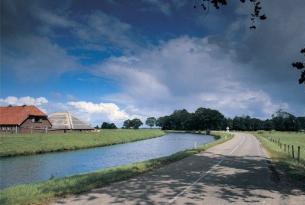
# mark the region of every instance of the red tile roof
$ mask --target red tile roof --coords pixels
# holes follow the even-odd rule
[[[48,116],[36,107],[34,106],[7,106],[5,107],[0,107],[0,125],[20,125],[24,121],[30,116]]]

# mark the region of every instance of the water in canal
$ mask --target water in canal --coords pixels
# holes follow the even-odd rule
[[[94,171],[100,169],[133,163],[164,156],[167,156],[180,151],[213,141],[214,137],[206,135],[202,135],[183,133],[171,133],[161,137],[134,142],[103,147],[78,150],[74,151],[51,153],[35,155],[4,158],[0,158],[0,189],[14,185],[26,183],[31,183],[46,180],[54,177],[56,178]]]

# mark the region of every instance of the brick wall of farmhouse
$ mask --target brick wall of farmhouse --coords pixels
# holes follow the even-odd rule
[[[51,123],[46,119],[48,118],[42,117],[38,117],[40,118],[34,117],[30,117],[22,123],[19,128],[21,133],[39,132],[45,132],[46,126],[48,130],[49,129],[51,128]]]

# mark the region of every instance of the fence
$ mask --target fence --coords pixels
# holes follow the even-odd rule
[[[279,148],[289,155],[292,159],[297,161],[299,163],[304,163],[305,165],[305,159],[301,159],[301,152],[303,151],[305,154],[305,148],[297,145],[294,145],[283,143],[279,140],[281,139],[275,139],[271,137],[264,137],[266,138],[271,142],[278,146]]]

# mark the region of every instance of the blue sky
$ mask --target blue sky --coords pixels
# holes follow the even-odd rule
[[[290,67],[291,62],[300,58],[299,51],[305,41],[305,2],[301,0],[291,2],[274,0],[262,1],[264,11],[268,17],[267,21],[259,22],[255,31],[249,31],[249,13],[251,6],[236,1],[219,10],[212,8],[207,12],[193,8],[193,1],[181,0],[163,1],[159,0],[123,1],[110,0],[104,1],[31,1],[11,1],[3,0],[1,4],[1,81],[0,103],[4,105],[11,104],[35,104],[48,113],[66,110],[93,124],[99,124],[103,121],[111,121],[121,124],[126,118],[139,117],[144,120],[147,116],[159,116],[171,113],[175,109],[185,108],[192,111],[201,106],[218,109],[228,117],[239,115],[249,115],[260,118],[267,118],[278,109],[284,109],[296,115],[305,115],[305,99],[304,86],[297,84],[298,72]]]

